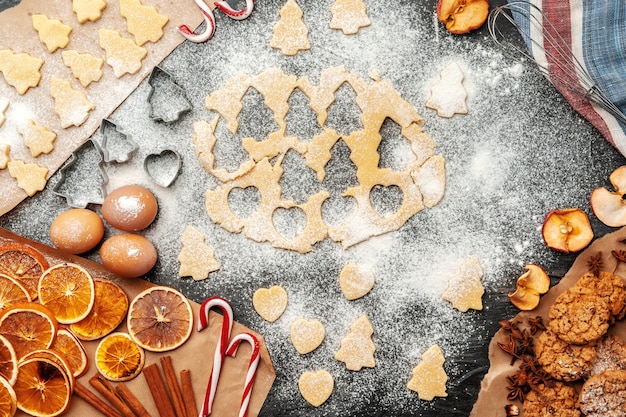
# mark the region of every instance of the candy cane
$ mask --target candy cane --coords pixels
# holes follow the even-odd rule
[[[252,389],[255,380],[256,372],[259,362],[260,345],[258,339],[253,335],[249,333],[242,333],[235,336],[232,340],[226,352],[226,355],[231,356],[235,356],[239,346],[242,341],[247,341],[251,345],[253,350],[248,367],[240,409],[238,417],[247,417],[248,407],[250,401]]]
[[[215,32],[215,19],[212,10],[205,4],[203,0],[194,0],[203,15],[206,26],[204,32],[199,34],[194,34],[192,30],[187,26],[183,24],[177,27],[177,30],[187,39],[191,41],[196,43],[200,43],[205,42],[212,38]]]
[[[201,412],[199,417],[206,417],[210,415],[212,406],[223,361],[228,349],[228,345],[233,324],[233,315],[232,308],[226,300],[220,297],[214,296],[204,301],[200,307],[198,326],[198,331],[202,330],[208,326],[209,313],[212,307],[221,310],[223,317],[221,332],[216,346],[213,363],[213,367],[210,375]]]
[[[231,18],[237,20],[242,20],[248,17],[252,13],[254,6],[254,0],[246,0],[246,5],[240,10],[235,10],[225,1],[218,1],[214,3],[215,7],[217,8]]]

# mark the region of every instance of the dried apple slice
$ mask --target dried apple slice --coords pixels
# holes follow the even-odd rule
[[[590,198],[590,202],[593,212],[599,220],[608,226],[613,227],[620,227],[626,225],[626,202],[625,198],[626,192],[626,165],[617,168],[611,174],[609,179],[615,191],[610,191],[603,187],[598,188],[593,191]]]
[[[540,266],[533,264],[527,264],[524,268],[528,271],[518,278],[515,292],[508,294],[511,303],[521,310],[532,310],[538,306],[540,300],[540,296],[548,291],[550,284],[550,280],[547,274]]]
[[[455,34],[463,34],[479,28],[484,24],[488,16],[490,4],[487,0],[438,0],[436,12],[439,21],[444,24],[449,32]]]
[[[587,214],[579,208],[569,208],[567,209],[556,209],[549,212],[544,221],[542,229],[542,236],[547,246],[555,250],[565,253],[576,252],[581,250],[587,246],[592,240],[594,236]]]

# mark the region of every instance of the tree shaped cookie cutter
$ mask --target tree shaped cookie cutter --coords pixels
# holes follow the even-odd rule
[[[166,123],[170,123],[179,120],[182,115],[192,109],[192,104],[188,99],[185,90],[175,82],[172,75],[156,65],[152,71],[148,80],[150,87],[150,91],[147,98],[150,108],[149,116],[154,120]]]
[[[118,126],[118,125],[108,119],[103,119],[100,126],[101,144],[101,149],[104,162],[108,163],[114,161],[118,163],[127,162],[138,149],[137,143],[132,140],[131,136],[122,131]]]

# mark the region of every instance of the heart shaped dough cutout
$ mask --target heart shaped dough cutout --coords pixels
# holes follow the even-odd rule
[[[300,377],[298,383],[299,389],[304,399],[312,405],[317,407],[324,403],[331,395],[334,387],[334,378],[327,370],[319,370],[315,372],[308,371],[303,373]]]
[[[279,286],[273,286],[269,288],[261,288],[256,291],[253,296],[253,305],[258,314],[264,319],[270,322],[276,321],[283,313],[287,307],[288,297],[286,290]]]
[[[167,188],[173,183],[180,173],[182,166],[182,160],[179,154],[172,150],[167,149],[158,154],[151,154],[146,157],[144,161],[144,168],[146,172],[152,179],[155,183],[163,187]]]
[[[367,265],[361,265],[349,264],[344,266],[340,274],[340,288],[346,299],[353,300],[360,298],[367,294],[373,287],[375,283],[375,274],[371,267]]]
[[[290,337],[293,345],[300,354],[305,354],[313,351],[321,344],[325,337],[325,329],[323,324],[317,320],[309,320],[302,318],[297,318],[292,324],[290,328]]]

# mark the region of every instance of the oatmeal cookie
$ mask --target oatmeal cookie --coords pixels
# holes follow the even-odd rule
[[[575,345],[567,343],[558,338],[553,332],[548,330],[542,333],[535,341],[535,352],[537,360],[544,370],[550,374],[553,378],[565,381],[575,381],[587,376],[596,355],[596,350],[593,343],[582,345]]]
[[[612,322],[623,318],[626,314],[626,285],[620,277],[612,273],[603,271],[596,276],[592,273],[586,273],[580,278],[576,285],[593,291],[607,302],[612,316]]]
[[[589,371],[589,375],[592,376],[603,372],[607,370],[626,370],[626,342],[625,342],[617,336],[610,334],[607,335],[599,341],[596,347],[596,354]]]
[[[577,407],[577,394],[574,388],[557,381],[552,388],[541,383],[537,388],[529,392],[524,401],[523,409],[525,417],[581,417],[580,411]]]
[[[557,297],[549,312],[550,321],[548,326],[559,338],[568,343],[577,344],[585,344],[599,338],[605,334],[609,326],[610,310],[605,300],[594,292],[588,289],[578,286],[574,286]]]
[[[589,417],[622,417],[626,416],[626,397],[624,394],[626,391],[626,370],[609,370],[596,375],[588,379],[583,386],[579,398],[579,405],[582,412]]]

